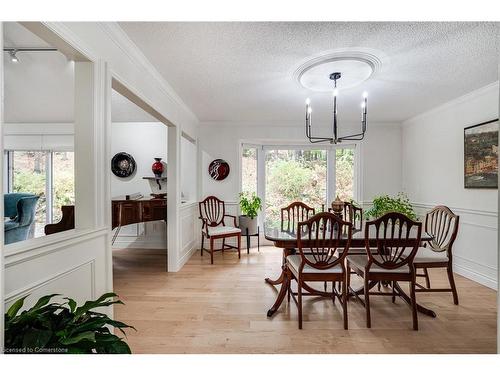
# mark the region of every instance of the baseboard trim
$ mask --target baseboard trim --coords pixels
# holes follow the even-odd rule
[[[178,261],[177,266],[174,272],[176,272],[180,270],[187,262],[196,251],[197,250],[196,243],[197,242],[193,241],[191,247],[191,249],[186,252]]]
[[[466,278],[481,284],[485,286],[494,290],[497,290],[498,284],[496,280],[489,277],[467,267],[466,266],[454,264],[453,267],[454,272]]]

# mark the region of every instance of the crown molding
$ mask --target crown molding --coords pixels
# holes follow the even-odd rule
[[[499,80],[489,84],[466,94],[451,100],[445,103],[440,105],[420,114],[403,121],[402,124],[403,127],[407,126],[417,121],[425,118],[445,110],[452,107],[472,100],[479,97],[495,92],[498,94],[499,88]]]
[[[122,51],[136,65],[153,77],[159,89],[176,104],[183,109],[186,114],[195,122],[199,124],[199,119],[191,110],[166,80],[158,71],[142,52],[139,48],[129,37],[121,27],[115,22],[99,22],[97,23],[107,35]]]

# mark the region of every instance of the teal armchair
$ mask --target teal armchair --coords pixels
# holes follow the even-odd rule
[[[26,240],[28,236],[31,227],[35,220],[35,216],[36,206],[39,196],[28,193],[10,193],[8,194],[4,194],[4,215],[5,219],[4,228],[4,243],[7,244]]]

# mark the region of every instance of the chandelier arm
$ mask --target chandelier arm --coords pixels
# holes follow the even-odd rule
[[[358,134],[360,135],[355,135],[343,137],[339,138],[338,141],[349,140],[363,140],[364,138],[364,134]]]
[[[306,137],[310,140],[314,140],[327,141],[331,141],[335,140],[333,138],[321,137]]]
[[[313,140],[309,139],[309,142],[314,144],[317,143],[322,143],[327,141],[332,142],[333,142],[333,139],[329,138],[318,138],[317,140]]]
[[[338,139],[342,139],[356,137],[362,136],[365,134],[362,132],[360,133],[348,135],[338,138]]]

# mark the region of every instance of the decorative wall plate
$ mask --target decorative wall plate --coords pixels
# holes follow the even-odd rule
[[[208,171],[210,175],[214,180],[219,180],[217,181],[223,180],[229,175],[230,169],[229,165],[225,160],[221,159],[216,159],[211,162],[209,166]]]
[[[136,168],[136,163],[133,157],[129,153],[121,152],[114,155],[111,161],[111,169],[114,175],[121,178],[125,178],[131,176],[135,172]]]

